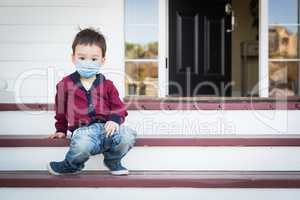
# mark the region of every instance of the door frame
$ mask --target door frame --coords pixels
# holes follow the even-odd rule
[[[169,50],[168,52],[169,45],[169,0],[159,0],[159,41],[158,50],[159,54],[158,73],[158,97],[165,97],[169,95],[169,89],[168,85],[169,81],[169,65],[168,67]],[[269,85],[268,60],[268,14],[268,0],[259,0],[259,78],[258,86],[259,92],[259,97],[269,97],[269,91],[268,93]]]

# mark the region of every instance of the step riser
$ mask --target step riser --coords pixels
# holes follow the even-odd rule
[[[3,200],[18,200],[23,199],[40,200],[42,196],[42,200],[65,199],[79,200],[86,199],[100,199],[129,200],[164,200],[168,199],[177,200],[187,199],[192,200],[200,200],[198,199],[213,200],[227,199],[236,200],[264,200],[268,199],[277,200],[298,200],[300,195],[300,189],[244,189],[240,188],[236,189],[220,189],[208,188],[204,189],[194,188],[0,188],[1,198]]]
[[[300,112],[296,110],[247,110],[203,111],[144,111],[128,111],[129,115],[126,119],[126,124],[137,130],[138,134],[143,135],[171,134],[182,135],[188,135],[211,134],[215,135],[238,134],[276,134],[280,133],[285,134],[299,134],[300,128],[298,121],[297,121],[300,117]],[[0,113],[0,121],[1,127],[0,134],[31,134],[46,135],[54,131],[54,111],[5,111]]]
[[[124,157],[123,162],[130,170],[247,170],[270,171],[300,171],[300,157],[294,155],[300,155],[300,147],[135,147]],[[63,160],[68,147],[19,147],[17,148],[0,148],[1,159],[0,166],[0,170],[45,170],[46,163],[52,160]],[[85,170],[106,170],[102,162],[103,158],[102,155],[91,156],[91,158],[86,164]]]

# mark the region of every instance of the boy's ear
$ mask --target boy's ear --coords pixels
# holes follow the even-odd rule
[[[75,64],[75,55],[73,54],[71,54],[71,59],[73,64]]]
[[[104,56],[101,61],[102,66],[104,63],[105,65],[106,59]]]

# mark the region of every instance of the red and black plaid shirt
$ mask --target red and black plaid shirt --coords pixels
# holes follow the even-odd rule
[[[120,124],[124,122],[125,118],[128,114],[124,104],[119,97],[119,93],[111,80],[106,79],[102,73],[96,75],[96,78],[88,92],[83,86],[81,82],[79,73],[77,71],[65,77],[56,85],[57,91],[55,98],[55,117],[56,121],[55,126],[57,132],[67,132],[67,130],[73,131],[80,126],[87,125],[94,122],[105,122],[110,120]]]

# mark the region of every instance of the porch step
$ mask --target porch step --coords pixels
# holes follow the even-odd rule
[[[280,134],[300,134],[300,127],[298,121],[300,114],[300,110],[130,110],[125,122],[125,124],[136,130],[139,135],[169,135],[198,136],[203,134],[220,135],[238,135],[261,134],[267,135]],[[1,126],[0,135],[11,134],[28,135],[26,134],[43,135],[48,135],[54,132],[54,111],[0,111],[0,122]]]
[[[300,155],[300,136],[289,135],[291,136],[256,136],[240,137],[236,136],[194,137],[168,137],[164,136],[150,137],[138,137],[136,145],[123,160],[124,165],[131,170],[214,170],[269,171],[296,171],[300,170],[300,157],[295,155]],[[52,160],[63,160],[68,148],[69,141],[65,139],[57,139],[51,140],[44,137],[28,136],[8,135],[0,137],[0,151],[1,157],[0,170],[44,170],[47,163]],[[103,158],[102,155],[91,156],[84,170],[106,170],[102,162]]]
[[[128,187],[142,188],[147,187],[162,188],[177,187],[200,188],[300,188],[300,172],[294,172],[288,171],[284,172],[270,171],[266,172],[256,171],[247,172],[241,171],[163,171],[132,171],[129,176],[113,176],[105,172],[99,171],[97,172],[87,171],[77,175],[54,176],[45,171],[0,171],[0,187],[123,187],[130,188]]]

